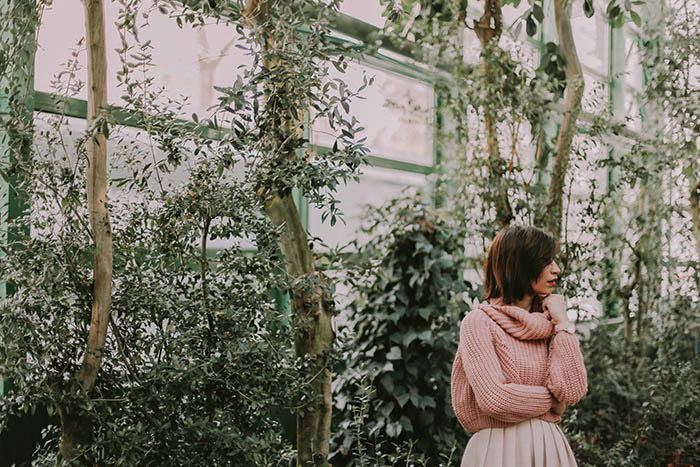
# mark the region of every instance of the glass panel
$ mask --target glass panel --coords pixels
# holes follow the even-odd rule
[[[501,126],[502,135],[505,136],[507,144],[503,157],[510,160],[519,160],[518,165],[522,168],[522,173],[518,176],[529,183],[534,183],[535,169],[536,162],[537,140],[533,141],[532,128],[529,120],[523,120],[510,127]]]
[[[624,80],[627,85],[639,90],[641,90],[643,83],[643,68],[640,62],[641,60],[640,52],[638,48],[637,37],[637,33],[626,26],[624,36],[624,48],[625,58],[624,69],[625,73]]]
[[[231,86],[237,75],[237,66],[242,64],[251,65],[252,61],[245,51],[236,47],[238,37],[233,27],[219,24],[208,24],[200,29],[185,25],[180,29],[174,21],[156,9],[149,16],[149,24],[138,31],[141,41],[152,40],[152,52],[154,66],[148,70],[155,78],[155,86],[165,86],[168,97],[186,96],[188,101],[183,110],[188,117],[192,112],[208,116],[207,108],[216,103],[217,93],[212,86]],[[68,95],[85,99],[87,95],[85,84],[87,79],[85,43],[82,39],[84,34],[84,15],[81,1],[57,2],[45,8],[39,32],[36,59],[35,88],[40,91],[61,93],[55,87],[58,72],[66,69],[68,61],[75,57],[76,72],[71,82],[82,81],[83,85]],[[121,59],[115,49],[121,46],[117,28],[114,24],[118,16],[119,2],[105,2],[108,72],[108,98],[110,103],[120,105],[120,96],[125,93],[117,87],[117,72],[121,67]],[[65,74],[59,81],[66,83],[70,77]]]
[[[367,137],[365,144],[373,155],[425,165],[433,165],[433,90],[429,85],[400,75],[372,68],[367,65],[352,61],[343,75],[334,67],[330,65],[327,80],[340,79],[347,83],[350,90],[355,92],[362,84],[364,75],[376,77],[374,82],[361,91],[359,96],[353,99],[350,104],[350,114],[358,119],[364,130],[358,134],[358,138]],[[315,119],[312,130],[312,140],[314,144],[331,147],[340,133],[338,129],[331,129],[325,117]]]
[[[525,19],[520,17],[531,8],[528,1],[521,1],[517,8],[516,8],[511,5],[504,5],[502,9],[503,17],[503,26],[504,32],[508,32],[512,37],[520,24],[520,33],[517,38],[524,41],[528,38],[525,25],[523,20]],[[532,39],[539,39],[539,34],[536,34]]]
[[[341,12],[359,19],[380,28],[384,26],[386,19],[381,15],[385,8],[386,7],[380,4],[379,0],[364,0],[360,1],[356,0],[344,0],[340,5],[338,10]]]
[[[574,155],[571,162],[572,166],[569,171],[573,180],[571,190],[572,197],[581,197],[587,200],[594,181],[596,189],[595,192],[596,197],[603,196],[607,187],[607,167],[599,167],[597,162],[606,158],[608,153],[608,148],[600,142],[588,136],[579,134],[574,137],[573,143]]]
[[[368,239],[365,234],[358,232],[362,218],[364,204],[379,205],[395,196],[399,195],[400,191],[407,186],[426,186],[426,176],[389,169],[365,166],[359,182],[352,181],[345,185],[340,185],[334,196],[340,201],[338,205],[343,214],[344,223],[339,219],[332,227],[328,218],[322,222],[321,217],[322,211],[311,204],[309,208],[309,232],[313,235],[319,237],[327,244],[332,247],[345,244],[356,237],[359,243],[363,243]],[[319,245],[314,248],[320,251],[326,250]]]
[[[528,40],[513,39],[508,36],[502,36],[500,43],[502,48],[511,52],[511,57],[518,62],[523,64],[529,70],[534,70],[539,66],[540,58],[540,52],[532,42]]]
[[[623,117],[627,119],[627,127],[637,132],[641,131],[642,127],[642,123],[639,105],[636,95],[636,90],[627,87],[624,98],[624,108],[625,112]]]
[[[473,30],[464,28],[463,33],[463,54],[464,62],[473,64],[480,63],[481,44],[478,38]]]
[[[601,14],[605,9],[596,4],[596,13],[592,18],[587,18],[583,12],[582,6],[578,1],[572,8],[572,14],[571,23],[578,54],[582,65],[600,74],[607,74],[608,70],[609,28]]]
[[[513,52],[514,59],[526,64],[527,68],[532,70],[538,67],[539,61],[539,52],[533,42],[527,39],[526,33],[522,30],[519,38],[515,38],[510,34],[502,34],[499,44],[503,49]],[[481,43],[473,30],[464,28],[463,33],[463,58],[465,63],[476,64],[481,64]]]
[[[78,139],[82,137],[86,130],[85,119],[64,118],[59,131],[54,130],[58,116],[37,112],[33,112],[34,126],[33,148],[35,157],[51,162],[51,166],[57,168],[73,168],[76,164]],[[59,225],[52,222],[46,224],[38,220],[53,219],[57,222],[65,219],[61,206],[53,194],[50,200],[40,199],[32,199],[30,215],[33,219],[30,229],[30,236],[34,238],[45,238],[50,232],[49,227],[59,228]],[[56,192],[62,195],[68,191],[65,186],[56,186]]]
[[[609,87],[607,81],[595,75],[584,71],[585,88],[582,103],[582,107],[584,111],[595,113],[598,113],[602,111],[608,106],[609,100]]]
[[[116,186],[116,178],[136,178],[144,164],[160,161],[166,158],[166,153],[150,142],[145,130],[113,125],[110,129],[110,137],[108,141],[108,161],[110,166],[109,179],[110,177],[109,197],[116,204],[122,205],[130,200],[140,199],[140,193]],[[57,167],[75,167],[78,141],[85,136],[86,123],[84,119],[65,117],[35,111],[34,116],[35,131],[34,148],[37,156],[50,161]],[[183,163],[170,173],[162,171],[147,180],[151,190],[157,190],[161,185],[166,191],[175,190],[184,185],[195,161],[194,151],[190,151],[183,156]],[[222,248],[230,246],[236,241],[245,249],[254,248],[254,244],[248,239],[210,239],[207,243],[209,248]],[[33,206],[35,216],[60,215],[60,211],[56,205],[36,202]],[[224,174],[231,180],[241,180],[246,175],[242,161]],[[215,220],[211,225],[216,226],[221,220]],[[40,232],[32,231],[32,236],[40,235]],[[115,217],[113,222],[119,222]]]

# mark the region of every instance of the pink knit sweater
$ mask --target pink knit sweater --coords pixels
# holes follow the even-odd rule
[[[504,305],[501,299],[493,299],[480,304],[465,316],[460,325],[460,340],[452,368],[451,385],[451,398],[454,411],[461,425],[469,432],[474,433],[487,427],[505,427],[532,418],[536,418],[555,423],[561,422],[561,417],[551,410],[551,394],[567,405],[575,405],[587,392],[587,373],[577,337],[564,331],[553,334],[554,324],[548,311],[541,312],[530,312],[515,305]]]

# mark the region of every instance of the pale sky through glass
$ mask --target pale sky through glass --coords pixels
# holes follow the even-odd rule
[[[385,19],[381,14],[384,8],[378,0],[344,0],[339,7],[339,11],[352,16],[375,26],[380,27],[384,26]]]
[[[218,94],[214,86],[232,86],[238,71],[237,66],[253,62],[243,49],[235,47],[238,37],[234,28],[221,24],[209,24],[201,29],[185,25],[180,29],[174,20],[155,10],[149,17],[149,25],[140,29],[139,36],[142,41],[152,40],[153,67],[148,71],[154,75],[156,84],[165,87],[169,97],[187,96],[188,104],[185,109],[187,115],[196,112],[201,116],[209,114],[206,109],[215,104]],[[63,0],[45,9],[39,31],[38,49],[36,54],[35,87],[38,91],[54,92],[50,83],[58,73],[66,69],[65,65],[84,33],[84,17],[83,6],[79,0]],[[121,46],[117,28],[114,24],[118,16],[119,6],[118,2],[106,2],[106,33],[108,68],[108,101],[118,106],[123,91],[117,87],[117,73],[121,65],[121,59],[115,49]],[[76,78],[85,82],[87,78],[85,44],[78,48],[78,58],[80,65]],[[74,97],[83,99],[87,98],[87,91],[85,87]]]

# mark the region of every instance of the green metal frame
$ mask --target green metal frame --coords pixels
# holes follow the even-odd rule
[[[368,36],[379,31],[377,27],[343,13],[338,13],[331,21],[332,27],[339,33],[361,42],[354,47],[361,56],[361,62],[388,72],[395,73],[434,86],[433,73],[440,73],[446,70],[430,70],[409,61],[417,61],[408,47],[386,42],[377,53],[371,54],[367,53],[367,40]],[[375,154],[368,157],[373,166],[427,175],[435,171],[442,158],[437,143],[437,130],[441,122],[440,108],[442,100],[433,86],[434,95],[433,132],[433,164],[428,166],[406,162]],[[33,91],[32,96],[33,102],[29,108],[36,111],[58,114],[80,118],[86,118],[87,104],[84,99],[68,98],[40,91]],[[621,32],[613,29],[610,33],[610,44],[611,52],[608,58],[610,68],[608,76],[611,102],[617,106],[622,92],[613,74],[618,65],[612,63],[619,52],[619,38],[615,36]],[[112,114],[117,124],[139,128],[138,121],[133,115],[123,109],[116,109]],[[295,190],[294,196],[304,224],[308,229],[308,202],[302,194]],[[545,43],[552,38],[551,24],[542,28],[538,39],[529,39],[541,52]],[[191,122],[186,122],[201,129],[204,134],[214,139],[221,136],[210,129]],[[406,57],[405,62],[382,52],[383,50]],[[546,12],[551,8],[551,0],[540,0]],[[331,40],[348,42],[345,38],[330,36]],[[325,147],[313,146],[319,153],[329,149]],[[608,175],[609,183],[613,182],[614,174],[611,170]],[[16,209],[10,205],[9,215],[15,215]],[[305,126],[305,134],[309,136],[308,119]],[[546,19],[552,14],[545,14]],[[8,189],[7,183],[4,189]]]
[[[368,36],[378,32],[379,28],[343,13],[337,13],[331,22],[332,27],[339,33],[360,42],[352,47],[358,52],[361,62],[386,72],[397,74],[433,86],[433,156],[431,165],[424,165],[407,162],[376,154],[369,155],[369,161],[372,166],[426,175],[433,173],[439,167],[443,157],[438,144],[438,133],[442,123],[442,97],[434,85],[434,74],[446,73],[444,69],[431,70],[419,64],[409,47],[391,43],[384,43],[377,53],[368,53]],[[87,105],[86,100],[64,97],[36,90],[31,93],[27,107],[31,117],[31,110],[86,119]],[[624,39],[613,34],[620,31],[611,30],[610,35],[610,46],[608,78],[611,102],[617,106],[624,101],[621,86],[613,76],[619,68],[620,39],[624,45]],[[527,40],[542,54],[545,42],[557,38],[551,20],[551,11],[552,0],[539,0],[546,12],[545,17],[551,21],[541,28],[539,38]],[[138,117],[123,109],[115,108],[112,113],[114,123],[140,129]],[[308,229],[309,221],[309,202],[299,190],[295,188],[293,195],[304,226]],[[271,294],[281,309],[291,316],[289,296],[285,291],[271,290]],[[293,414],[280,411],[279,416],[288,437],[292,438],[295,427]],[[212,139],[219,139],[222,133],[183,119],[183,123],[190,125]],[[8,213],[10,217],[20,215],[24,210],[10,199]],[[0,377],[0,395],[6,394],[12,384]],[[304,130],[305,137],[310,138],[310,120],[307,112]],[[608,170],[608,184],[614,183],[615,174],[613,170]],[[349,43],[347,39],[331,35],[329,40]],[[313,145],[314,149],[319,152],[328,151],[328,147]],[[11,191],[12,180],[1,188],[7,192]],[[556,124],[552,123],[546,130],[550,134],[556,130]],[[218,249],[212,248],[207,252],[208,256],[215,256]],[[386,53],[398,54],[407,60],[401,60]],[[437,206],[442,202],[433,196],[433,201]],[[5,157],[7,154],[6,148],[0,147]],[[544,179],[538,178],[537,183],[546,183]],[[33,55],[29,59],[34,60]]]
[[[380,28],[338,11],[331,21],[331,26],[341,34],[359,41],[354,47],[360,55],[362,62],[386,72],[395,73],[433,86],[434,80],[430,70],[409,62],[416,59],[409,47],[389,42],[383,43],[379,52],[372,54],[366,53],[368,47],[366,43],[369,35],[379,32]],[[368,157],[373,166],[421,174],[431,174],[441,159],[436,140],[436,126],[440,124],[439,107],[441,98],[434,92],[433,164],[429,166],[411,163],[376,154]],[[34,110],[50,113],[58,113],[73,117],[86,118],[87,103],[83,99],[68,98],[36,90],[34,96],[35,105]],[[611,102],[616,106],[623,89],[614,77],[612,65],[613,58],[620,48],[615,45],[620,40],[624,43],[621,31],[613,29],[609,32],[611,52],[608,58],[610,69],[608,75]],[[552,0],[539,0],[546,12],[545,18],[550,18],[541,29],[538,39],[528,39],[541,53],[545,43],[556,38],[555,29],[552,20]],[[117,108],[113,114],[117,124],[140,128],[137,121],[125,111]],[[295,199],[298,204],[304,223],[308,228],[308,205],[303,196],[296,194]],[[404,56],[408,60],[402,61],[381,52],[381,49]],[[219,137],[210,129],[199,125],[203,132],[213,139]],[[346,39],[331,35],[330,40],[348,43]],[[321,152],[328,149],[321,146],[313,146],[317,150]],[[612,173],[608,179],[612,182]],[[193,122],[187,122],[196,127]]]
[[[0,80],[0,119],[4,120],[10,117],[9,97],[5,92],[14,92],[18,89],[23,90],[24,100],[24,107],[21,118],[25,119],[27,124],[31,124],[34,105],[34,95],[32,91],[34,87],[34,58],[37,44],[30,40],[25,43],[24,48],[19,55],[26,58],[27,73],[17,72]],[[30,235],[29,228],[25,226],[18,229],[10,226],[9,222],[13,219],[26,215],[28,211],[28,203],[17,190],[19,180],[17,175],[12,175],[0,183],[0,197],[3,201],[3,214],[0,218],[0,241],[6,247],[10,247],[14,241]],[[11,138],[22,138],[22,135],[14,135],[1,132],[0,137],[0,157],[5,161],[11,162],[16,157],[15,147],[22,151],[29,151],[30,140],[16,141]],[[15,285],[0,277],[0,298],[5,298],[15,292]],[[12,382],[0,375],[0,397],[4,396],[11,391]],[[32,37],[34,31],[27,28],[25,37]],[[16,7],[17,3],[10,7],[13,2],[9,1],[5,7],[12,8]],[[7,79],[15,81],[8,84]],[[5,255],[4,251],[0,251],[0,255]]]

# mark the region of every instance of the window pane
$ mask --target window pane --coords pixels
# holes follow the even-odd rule
[[[322,211],[313,205],[309,205],[309,232],[313,235],[319,237],[331,247],[345,244],[356,237],[360,243],[364,243],[367,239],[365,235],[357,232],[362,218],[364,204],[379,205],[389,199],[398,195],[402,189],[410,185],[423,187],[426,183],[426,177],[422,175],[375,167],[363,166],[360,182],[351,182],[346,185],[340,185],[334,196],[341,202],[337,205],[343,213],[343,218],[346,224],[339,220],[332,227],[328,218],[322,222],[321,217]],[[319,251],[324,250],[319,245]]]
[[[627,88],[624,98],[624,108],[625,112],[623,117],[627,119],[627,126],[634,131],[639,132],[641,129],[642,124],[639,105],[635,89]]]
[[[532,41],[528,40],[525,33],[521,31],[520,38],[515,38],[510,34],[503,34],[499,42],[499,46],[504,50],[510,51],[513,58],[517,61],[524,64],[528,69],[532,70],[536,69],[539,64],[539,51]],[[469,29],[463,29],[463,59],[465,63],[475,64],[481,64],[481,44],[475,32]]]
[[[238,73],[237,66],[253,62],[243,49],[235,47],[239,39],[233,27],[219,24],[209,24],[199,29],[186,25],[179,29],[175,21],[157,10],[150,13],[149,24],[138,30],[141,41],[152,40],[153,65],[149,70],[155,78],[155,86],[165,86],[167,96],[173,98],[184,95],[188,101],[183,110],[187,116],[193,112],[208,116],[207,108],[217,103],[217,93],[212,86],[232,86]],[[62,93],[51,84],[59,72],[66,69],[66,64],[72,57],[72,50],[77,54],[77,71],[71,82],[82,81],[84,86],[76,90],[75,96],[84,99],[88,96],[85,83],[87,79],[85,43],[77,45],[84,35],[84,15],[81,1],[66,2],[57,2],[45,9],[40,26],[36,64],[35,88],[41,91]],[[119,106],[124,91],[117,88],[117,73],[121,67],[121,59],[115,49],[121,46],[117,28],[114,22],[118,19],[119,2],[105,2],[108,73],[108,101]],[[70,76],[62,75],[61,80],[65,84]]]
[[[595,113],[599,113],[605,109],[609,102],[609,87],[607,81],[595,75],[584,71],[584,79],[585,83],[584,94],[582,102],[582,107],[584,111]]]
[[[525,1],[521,1],[517,8],[515,8],[511,5],[504,5],[502,9],[503,15],[503,26],[504,32],[509,31],[510,35],[516,37],[515,33],[518,27],[520,27],[519,35],[517,35],[517,38],[525,42],[529,36],[527,34],[523,16],[530,8],[529,2]],[[536,34],[532,39],[536,39],[540,36]]]
[[[367,137],[365,144],[373,155],[425,165],[433,165],[433,88],[419,81],[393,73],[371,68],[367,65],[352,62],[343,75],[335,67],[329,66],[329,79],[341,79],[348,84],[350,90],[355,91],[362,85],[364,74],[375,77],[374,82],[361,91],[359,97],[353,98],[350,107],[350,115],[343,116],[350,121],[352,115],[357,118],[364,130],[358,134],[358,138]],[[315,120],[312,130],[312,140],[314,144],[331,147],[340,133],[339,129],[332,130],[324,116]]]
[[[464,62],[474,64],[480,63],[481,44],[479,40],[474,31],[465,28],[463,31],[463,54]]]
[[[604,9],[596,4],[596,13],[592,18],[587,18],[583,12],[582,4],[576,3],[572,9],[572,19],[571,17],[572,29],[579,58],[583,66],[601,74],[608,74],[609,29],[601,13]]]
[[[624,50],[625,58],[624,69],[625,73],[624,80],[627,85],[639,90],[641,90],[643,82],[643,69],[640,62],[641,58],[638,47],[637,38],[637,33],[626,26],[624,36]]]
[[[572,166],[570,172],[572,180],[571,194],[573,198],[579,197],[587,201],[592,188],[595,184],[595,192],[596,198],[603,196],[607,187],[607,168],[598,166],[598,162],[606,158],[608,153],[608,147],[599,141],[594,139],[589,136],[579,134],[574,137],[573,144],[575,155],[571,162]]]
[[[380,4],[379,0],[364,0],[360,1],[356,0],[344,0],[340,5],[338,11],[354,17],[380,28],[384,26],[386,19],[381,15],[385,7]]]
[[[108,143],[109,183],[109,197],[116,206],[141,199],[141,194],[126,187],[117,186],[117,179],[121,178],[134,179],[142,175],[143,165],[155,162],[159,162],[167,158],[166,153],[149,140],[148,135],[144,130],[121,126],[111,126]],[[73,170],[76,166],[78,141],[86,135],[86,120],[39,112],[34,112],[35,136],[33,142],[36,157],[50,161],[55,168],[67,167]],[[148,188],[157,192],[161,185],[165,191],[172,191],[181,188],[185,183],[196,161],[193,150],[185,151],[182,164],[170,172],[162,170],[147,179]],[[56,202],[50,203],[41,201],[32,203],[32,215],[40,218],[61,216],[60,208]],[[208,248],[224,248],[236,244],[250,250],[256,246],[247,238],[208,239]],[[227,180],[242,180],[245,174],[242,160],[224,173]],[[118,209],[114,209],[112,219],[116,226],[119,222]],[[31,234],[36,237],[43,234],[34,224]],[[221,223],[221,219],[215,219],[212,223],[212,228]],[[64,188],[58,188],[59,193]]]

